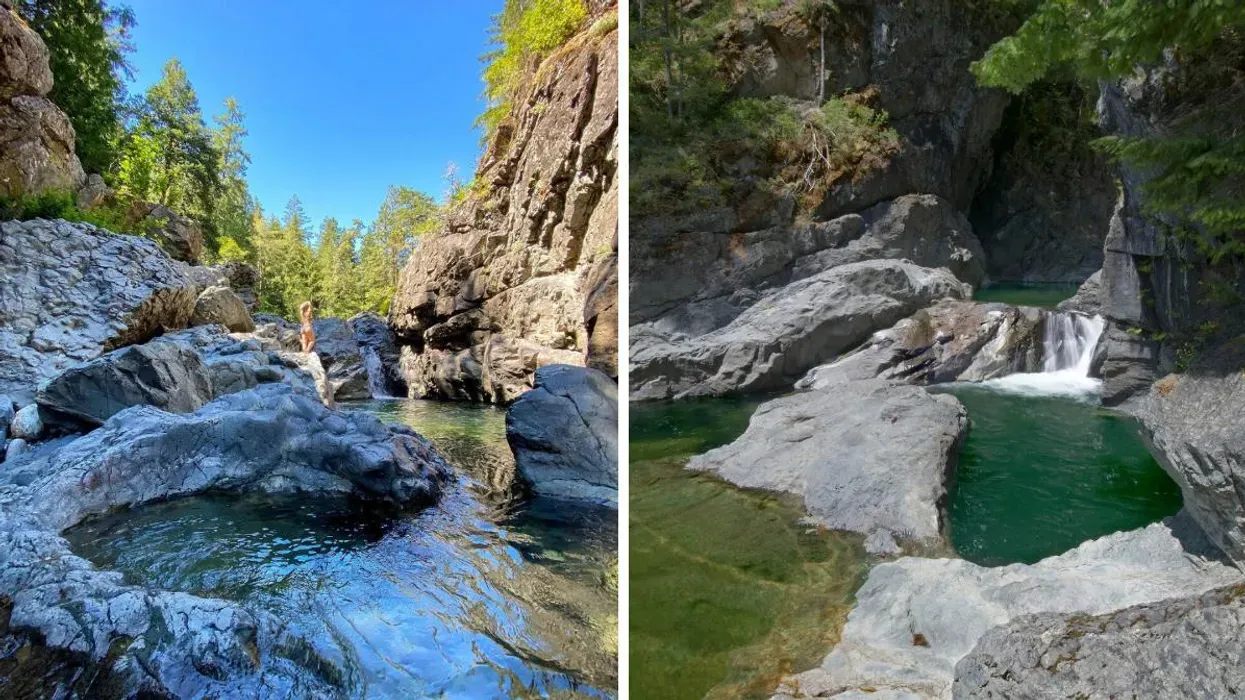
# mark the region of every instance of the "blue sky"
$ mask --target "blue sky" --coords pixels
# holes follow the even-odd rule
[[[290,196],[297,193],[315,226],[328,215],[347,223],[355,218],[372,221],[390,184],[410,186],[440,198],[445,188],[442,176],[449,161],[456,162],[463,179],[471,177],[479,152],[479,134],[471,125],[483,108],[480,55],[485,51],[490,17],[500,10],[503,0],[368,0],[356,3],[321,0],[127,0],[136,15],[133,93],[159,79],[162,64],[174,55],[181,60],[198,95],[207,120],[220,111],[225,97],[235,96],[244,112],[249,133],[246,145],[253,159],[248,178],[253,192],[268,213],[281,212]]]

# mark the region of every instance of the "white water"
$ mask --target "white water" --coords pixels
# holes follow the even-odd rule
[[[1004,392],[1032,396],[1060,396],[1084,399],[1090,399],[1098,394],[1102,382],[1089,376],[1095,350],[1106,323],[1100,316],[1090,317],[1078,314],[1052,313],[1047,317],[1043,342],[1044,358],[1044,371],[1040,373],[1022,373],[984,382],[983,385]]]
[[[375,348],[360,344],[360,351],[368,374],[370,390],[373,398],[395,398],[388,393],[382,363]]]

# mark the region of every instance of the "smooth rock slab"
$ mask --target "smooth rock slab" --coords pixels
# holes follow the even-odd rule
[[[535,370],[535,387],[524,394],[509,407],[506,419],[506,436],[515,456],[518,472],[536,494],[557,498],[588,501],[617,507],[617,486],[618,480],[617,441],[618,425],[616,384],[605,374],[597,370],[565,365],[548,365]]]
[[[954,675],[967,672],[956,666],[988,631],[1023,615],[1048,612],[1102,614],[1134,605],[1199,594],[1224,586],[1245,583],[1245,577],[1219,554],[1184,513],[1158,524],[1089,541],[1068,552],[1033,564],[986,568],[958,559],[905,558],[875,566],[857,595],[857,606],[850,614],[837,645],[818,668],[787,679],[778,697],[852,697],[951,698]]]
[[[944,528],[946,488],[968,425],[967,412],[953,395],[932,395],[919,387],[874,380],[846,383],[831,390],[800,393],[764,403],[754,412],[746,432],[734,442],[689,460],[688,469],[711,472],[739,486],[791,493],[800,496],[809,517],[829,528],[864,533],[873,552],[893,551],[893,538],[940,544]]]

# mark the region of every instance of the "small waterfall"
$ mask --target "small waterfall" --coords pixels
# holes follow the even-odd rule
[[[1076,370],[1078,375],[1088,377],[1096,346],[1105,326],[1104,320],[1099,316],[1090,317],[1079,314],[1058,312],[1050,314],[1046,320],[1044,336],[1044,373],[1049,373]]]
[[[394,398],[388,393],[385,373],[381,359],[375,348],[367,345],[360,345],[360,351],[368,375],[369,387],[373,398]]]
[[[1018,373],[983,383],[1003,391],[1035,396],[1064,396],[1090,400],[1098,395],[1101,382],[1089,376],[1096,347],[1105,328],[1105,320],[1099,316],[1092,317],[1072,313],[1052,312],[1047,315],[1043,340],[1043,373]]]

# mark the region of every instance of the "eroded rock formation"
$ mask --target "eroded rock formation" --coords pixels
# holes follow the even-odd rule
[[[389,319],[402,347],[402,368],[411,396],[509,403],[532,385],[534,371],[543,364],[591,364],[617,374],[610,357],[616,352],[616,340],[606,338],[616,324],[616,302],[610,298],[616,288],[618,116],[617,31],[588,32],[573,38],[544,62],[493,138],[475,176],[479,187],[451,215],[443,231],[425,238],[402,274]]]
[[[67,115],[47,98],[53,87],[53,78],[49,65],[48,51],[42,39],[13,10],[11,0],[0,1],[0,198],[16,198],[52,190],[74,192],[86,179],[75,149],[76,135]]]
[[[114,234],[87,224],[37,220],[28,222],[0,221],[0,315],[0,392],[7,393],[22,405],[32,402],[37,385],[80,362],[89,361],[113,349],[145,341],[163,332],[186,327],[194,307],[197,289],[180,267],[165,255],[153,241]]]

